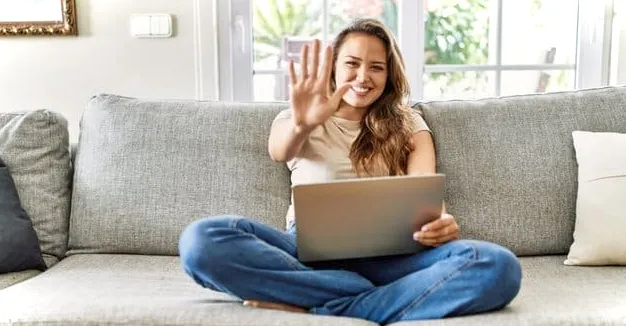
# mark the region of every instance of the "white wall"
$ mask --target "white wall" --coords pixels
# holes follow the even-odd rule
[[[86,103],[92,95],[105,92],[137,97],[217,99],[217,82],[214,25],[214,0],[77,0],[78,24],[79,37],[0,37],[0,112],[46,108],[63,114],[69,120],[71,141],[76,141],[78,137],[79,120]],[[154,39],[138,39],[131,36],[129,30],[129,18],[132,13],[168,13],[174,16],[174,34],[172,38]]]

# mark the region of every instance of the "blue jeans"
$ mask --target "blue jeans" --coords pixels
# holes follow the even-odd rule
[[[383,324],[401,321],[439,318],[479,313],[499,309],[507,305],[518,293],[521,281],[521,267],[515,255],[505,248],[488,242],[465,240],[457,240],[415,255],[404,255],[322,262],[303,264],[297,258],[294,227],[285,232],[259,222],[236,216],[217,216],[195,221],[185,229],[181,236],[179,248],[183,268],[197,283],[204,287],[229,294],[244,300],[259,300],[293,305],[308,308],[313,314],[356,317]]]

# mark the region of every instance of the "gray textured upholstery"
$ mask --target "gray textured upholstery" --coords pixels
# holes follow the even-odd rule
[[[53,268],[37,277],[0,291],[0,325],[8,325],[11,321],[23,325],[189,325],[223,326],[228,325],[273,325],[324,326],[328,325],[363,326],[376,324],[357,319],[315,316],[257,309],[244,306],[233,298],[226,295],[201,288],[183,273],[178,257],[127,255],[76,255],[63,260]]]
[[[214,102],[141,100],[102,94],[92,99],[83,115],[79,142],[76,154],[69,245],[72,253],[132,253],[176,255],[179,235],[183,228],[193,220],[209,215],[232,214],[255,218],[280,228],[284,228],[284,217],[289,204],[290,183],[288,169],[282,164],[271,161],[267,149],[269,127],[274,116],[286,106],[282,104],[223,104]]]
[[[24,271],[10,273],[0,274],[0,290],[21,282],[31,278],[41,273],[40,271],[36,270],[26,270]]]
[[[67,247],[67,232],[70,207],[71,187],[71,167],[69,153],[69,137],[67,120],[59,114],[48,110],[37,110],[28,112],[0,113],[0,155],[10,171],[13,178],[23,207],[30,217],[38,237],[43,255],[48,266],[65,255]]]
[[[64,260],[45,273],[0,292],[0,325],[7,324],[8,320],[18,321],[26,325],[50,324],[61,325],[109,325],[125,323],[141,325],[374,325],[361,320],[346,318],[324,317],[251,309],[244,307],[232,297],[201,288],[194,283],[182,271],[177,257],[140,256],[133,255],[75,255]],[[626,272],[621,267],[572,267],[563,265],[564,256],[521,258],[524,276],[521,292],[507,309],[494,313],[445,320],[402,323],[408,325],[543,325],[626,325]],[[38,293],[25,297],[22,293]]]
[[[447,174],[447,208],[459,221],[464,236],[491,241],[507,246],[519,255],[566,254],[573,240],[577,186],[577,169],[571,132],[575,130],[626,132],[626,87],[611,87],[599,89],[537,95],[529,95],[470,101],[452,101],[423,103],[418,105],[423,111],[425,119],[433,132],[437,151],[438,171]]]

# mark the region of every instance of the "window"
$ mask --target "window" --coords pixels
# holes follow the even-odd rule
[[[317,38],[327,44],[352,18],[365,16],[378,18],[396,34],[403,53],[411,86],[413,100],[427,99],[471,98],[563,90],[604,85],[608,83],[612,1],[565,0],[323,0],[310,2],[303,0],[234,0],[218,2],[220,34],[220,98],[224,100],[271,101],[288,99],[286,69],[289,58],[298,63],[301,46]]]
[[[518,0],[514,1],[468,0],[464,2],[429,1],[425,11],[425,52],[424,97],[434,99],[454,97],[459,98],[470,98],[573,89],[576,55],[578,5],[576,1],[566,0]]]

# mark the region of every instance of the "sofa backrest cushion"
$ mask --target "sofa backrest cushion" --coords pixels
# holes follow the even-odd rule
[[[72,175],[69,148],[69,136],[67,120],[61,115],[52,111],[42,109],[26,112],[0,113],[0,156],[10,171],[20,199],[21,205],[30,217],[38,238],[44,260],[49,268],[66,254],[67,246],[71,191],[71,181]]]
[[[46,266],[42,256],[40,245],[37,236],[36,232],[33,227],[31,219],[23,208],[20,202],[19,196],[10,172],[3,162],[0,155],[0,274],[22,271],[32,269],[45,270]]]
[[[433,132],[437,153],[438,171],[447,175],[446,198],[448,210],[457,217],[464,237],[492,241],[506,246],[519,255],[566,254],[573,241],[577,187],[577,169],[572,134],[574,130],[614,132],[626,132],[626,87],[608,87],[597,89],[535,95],[526,95],[468,101],[440,101],[417,104],[423,112],[426,121]]]
[[[74,185],[70,223],[69,253],[126,253],[178,255],[178,238],[184,227],[195,220],[207,216],[226,214],[247,216],[284,229],[284,218],[289,205],[290,191],[289,172],[284,164],[271,161],[266,147],[270,124],[278,112],[287,108],[286,104],[230,103],[184,100],[156,101],[103,94],[92,98],[83,114],[75,161]]]

